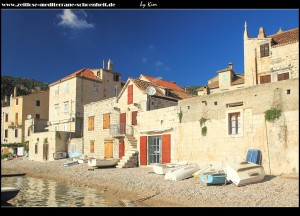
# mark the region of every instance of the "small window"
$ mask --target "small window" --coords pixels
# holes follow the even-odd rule
[[[95,83],[93,83],[92,90],[92,92],[98,92],[99,88],[99,85]]]
[[[55,88],[55,95],[59,95],[59,85],[56,85]]]
[[[118,74],[114,74],[113,79],[113,81],[117,81],[118,83],[119,79],[119,75]]]
[[[5,122],[8,122],[8,114],[6,112],[5,117]]]
[[[109,129],[110,127],[110,114],[104,114],[103,117],[103,129]]]
[[[92,140],[90,142],[90,153],[94,153],[94,142],[96,141]]]
[[[35,154],[38,154],[38,144],[36,142],[35,147]]]
[[[18,136],[18,129],[15,129],[15,138],[19,137]]]
[[[229,128],[228,133],[229,131],[229,135],[240,134],[241,132],[240,112],[235,112],[237,113],[229,113],[228,120],[228,124]]]
[[[15,125],[18,125],[18,113],[15,113]]]
[[[227,109],[229,107],[232,107],[243,106],[243,102],[234,102],[236,103],[232,103],[226,104]]]
[[[18,105],[18,98],[16,98],[16,105]]]
[[[40,119],[40,114],[35,114],[35,118],[38,119]]]
[[[58,114],[59,108],[58,104],[55,104],[54,107],[54,115],[57,116]]]
[[[260,45],[260,50],[261,58],[268,56],[269,56],[269,43],[265,43],[267,44]]]
[[[277,81],[285,80],[289,79],[289,73],[288,72],[286,73],[278,74],[277,79],[279,80]]]
[[[215,100],[214,105],[217,105],[217,101],[216,102]]]
[[[100,71],[97,71],[97,77],[100,77],[101,73],[100,75]]]
[[[267,75],[263,76],[260,76],[260,84],[269,83],[271,82],[271,75]]]
[[[290,94],[291,90],[289,88],[287,91],[287,94]]]
[[[88,117],[88,131],[93,131],[94,129],[94,116],[90,116],[92,117]]]
[[[68,109],[69,105],[69,102],[64,102],[64,113],[67,114],[69,110],[69,107]]]
[[[68,93],[69,89],[69,82],[66,82],[65,84],[65,88],[64,89],[65,93]]]
[[[8,129],[6,129],[5,132],[5,138],[8,138]]]
[[[36,100],[36,106],[40,106],[40,100]]]

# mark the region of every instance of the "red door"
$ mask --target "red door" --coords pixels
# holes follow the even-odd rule
[[[122,158],[124,156],[125,150],[124,140],[119,140],[119,158]]]
[[[165,134],[163,135],[162,136],[162,163],[170,163],[171,149],[170,150],[171,144],[171,135],[169,134]]]
[[[140,139],[140,164],[143,165],[147,165],[147,136],[141,136]]]
[[[120,116],[120,134],[125,134],[126,130],[126,113],[121,113]]]

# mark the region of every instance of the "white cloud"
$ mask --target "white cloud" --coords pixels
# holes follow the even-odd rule
[[[145,65],[148,61],[148,59],[146,58],[142,58],[142,61]]]
[[[153,49],[152,50],[155,48],[153,47],[155,46],[151,45],[150,44],[149,49]]]
[[[165,67],[164,70],[166,71],[170,71],[170,68],[169,67]]]
[[[90,23],[87,22],[85,18],[87,17],[87,14],[83,11],[82,10],[77,12],[76,14],[69,9],[64,9],[62,14],[59,14],[58,16],[60,20],[61,21],[57,24],[59,25],[67,27],[74,29],[79,29],[94,28],[94,24]]]
[[[157,66],[159,66],[163,65],[163,62],[162,62],[158,60],[155,62],[156,67]]]

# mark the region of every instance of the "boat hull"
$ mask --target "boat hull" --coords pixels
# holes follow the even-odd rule
[[[9,201],[9,200],[14,198],[19,193],[20,189],[11,187],[1,187],[1,203]]]
[[[219,172],[215,171],[213,172],[199,173],[199,177],[200,181],[201,181],[207,184],[208,185],[223,185],[227,183],[226,176],[225,172],[223,171]]]
[[[88,166],[95,167],[112,167],[117,165],[120,159],[89,159],[88,162]]]
[[[193,173],[200,169],[198,164],[188,164],[190,165],[185,165],[181,167],[177,168],[174,169],[167,172],[164,178],[164,179],[168,180],[177,181],[192,177]]]
[[[155,164],[152,166],[153,168],[154,173],[162,175],[165,175],[168,171],[176,169],[185,165],[187,164],[179,164],[169,163],[167,164]]]
[[[232,182],[233,183],[238,186],[242,186],[245,185],[259,182],[263,180],[265,176],[265,172],[263,166],[257,164],[246,162],[242,162],[240,163],[232,164],[225,167],[225,171],[227,175],[227,180]]]

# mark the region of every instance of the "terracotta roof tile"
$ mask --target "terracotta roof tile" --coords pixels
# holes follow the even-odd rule
[[[272,46],[278,46],[286,44],[293,43],[299,41],[299,28],[294,28],[296,29],[293,29],[285,31],[268,36],[268,38],[272,38],[274,43],[273,44]]]
[[[64,77],[57,81],[55,82],[61,81],[74,77],[84,77],[84,78],[96,81],[101,81],[101,79],[96,76],[92,71],[90,68],[85,68],[81,69],[69,75]]]
[[[165,88],[177,90],[184,91],[184,89],[183,89],[175,84],[175,83],[167,81],[160,79],[159,79],[155,81],[155,85],[162,87],[166,87]],[[150,83],[152,81],[156,79],[154,77],[146,76],[148,75],[143,75],[145,78],[149,80]]]
[[[156,93],[154,96],[160,97],[162,98],[180,100],[196,96],[190,93],[184,91],[172,89],[171,88],[168,96],[163,93],[159,88],[159,85],[155,85],[143,80],[131,78],[131,79],[136,85],[143,93],[147,93],[146,92],[147,87],[151,85],[152,86],[156,89]],[[155,84],[157,84],[156,82]]]

